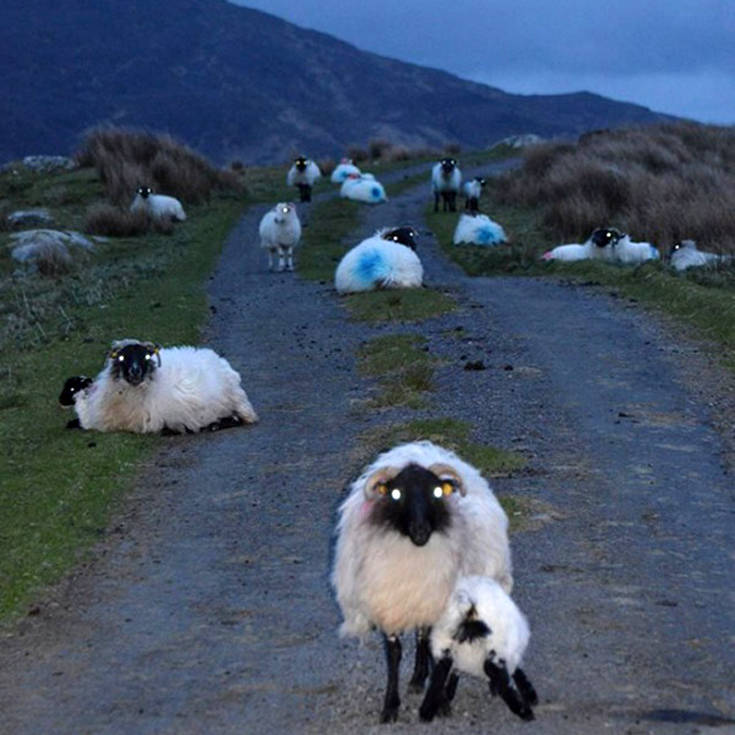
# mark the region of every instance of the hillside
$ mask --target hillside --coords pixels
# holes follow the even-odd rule
[[[316,155],[341,153],[347,145],[382,137],[410,145],[435,145],[454,140],[469,148],[482,147],[510,134],[534,132],[544,136],[575,134],[591,129],[663,118],[649,109],[585,93],[543,96],[513,95],[445,73],[368,53],[324,34],[304,29],[267,14],[218,0],[150,0],[146,3],[89,3],[82,0],[10,0],[0,8],[0,57],[4,71],[0,83],[5,112],[0,121],[0,161],[34,153],[66,153],[74,148],[84,128],[103,122],[168,131],[221,163],[236,157],[248,162],[280,162],[295,148]]]

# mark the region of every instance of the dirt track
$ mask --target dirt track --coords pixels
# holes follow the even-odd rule
[[[429,283],[446,287],[458,297],[458,311],[420,324],[371,327],[351,322],[329,284],[309,284],[290,274],[269,275],[253,240],[263,208],[254,208],[232,233],[210,288],[213,314],[207,340],[238,368],[262,422],[252,428],[169,440],[157,461],[143,472],[138,487],[93,564],[82,570],[0,644],[0,731],[10,733],[318,733],[413,732],[663,733],[735,732],[733,564],[733,483],[722,462],[731,447],[714,428],[708,402],[731,401],[731,382],[724,376],[715,393],[698,391],[691,376],[705,368],[705,357],[631,305],[604,292],[534,279],[469,279],[443,258],[429,234],[419,244]],[[376,726],[386,674],[378,639],[363,647],[336,639],[339,615],[328,585],[330,538],[340,492],[366,459],[357,437],[364,429],[417,416],[453,416],[474,423],[477,441],[519,450],[529,458],[529,468],[515,477],[493,481],[497,491],[525,498],[533,510],[525,529],[512,536],[517,599],[531,621],[532,639],[525,668],[542,697],[535,724],[518,722],[477,680],[462,679],[451,720],[426,726],[417,722],[418,697],[406,694],[397,726]],[[416,330],[428,338],[431,351],[442,358],[431,410],[369,412],[361,405],[372,384],[355,372],[354,350],[371,335]],[[426,185],[369,210],[352,243],[382,224],[421,223]],[[467,360],[483,360],[486,370],[464,371]],[[413,646],[405,645],[404,672]]]

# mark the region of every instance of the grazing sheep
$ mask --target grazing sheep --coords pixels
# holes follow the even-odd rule
[[[651,260],[655,260],[660,259],[660,254],[656,247],[647,242],[635,242],[631,241],[629,235],[624,234],[613,243],[613,261],[625,264],[636,264]]]
[[[210,349],[185,346],[161,349],[157,344],[131,339],[113,342],[103,369],[91,384],[84,385],[83,379],[74,378],[67,381],[59,398],[73,401],[78,420],[67,425],[106,432],[123,431],[138,433],[151,433],[165,430],[169,433],[199,432],[203,429],[213,430],[243,423],[254,423],[258,418],[240,382],[240,376],[227,361]]]
[[[340,293],[348,293],[387,288],[409,288],[422,286],[423,267],[415,252],[417,232],[409,227],[379,230],[375,235],[363,241],[346,253],[338,265],[335,274],[335,288]]]
[[[367,173],[362,173],[358,175],[354,174],[349,174],[342,184],[340,191],[340,196],[352,200],[370,204],[377,204],[387,201],[387,197],[383,186],[375,179],[374,175]]]
[[[432,190],[434,197],[434,212],[438,212],[440,199],[441,197],[443,211],[456,211],[456,198],[460,189],[461,181],[461,172],[454,158],[445,158],[433,165],[431,178]]]
[[[486,180],[481,177],[476,177],[471,180],[464,183],[461,190],[466,198],[465,204],[465,208],[471,212],[477,212],[479,208],[479,199],[486,184]]]
[[[268,251],[268,268],[272,271],[274,267],[274,255],[278,255],[278,272],[285,270],[293,271],[293,250],[299,243],[301,235],[301,225],[294,203],[278,203],[274,208],[266,213],[260,221],[259,232],[261,240],[260,246]]]
[[[732,256],[717,254],[698,250],[695,240],[688,239],[675,243],[672,247],[670,253],[670,264],[676,271],[682,271],[691,267],[697,267],[712,266],[723,263],[732,261]]]
[[[449,714],[449,704],[455,693],[459,671],[483,678],[488,676],[491,694],[499,694],[511,711],[523,720],[534,720],[534,714],[531,707],[538,703],[538,697],[532,685],[519,665],[527,647],[530,635],[527,620],[510,597],[494,579],[481,576],[468,576],[460,579],[450,597],[443,613],[431,630],[430,643],[435,662],[427,692],[419,711],[420,719],[430,722],[437,713]]]
[[[297,156],[287,174],[287,182],[288,186],[295,186],[299,189],[300,199],[301,202],[311,202],[312,188],[314,184],[321,176],[321,172],[317,164],[313,161],[303,156]]]
[[[186,217],[183,207],[180,201],[173,197],[165,195],[152,193],[151,188],[146,186],[140,186],[137,190],[136,194],[130,208],[130,212],[145,211],[154,219],[160,220],[185,221]]]
[[[348,176],[352,174],[359,176],[361,173],[360,169],[355,165],[351,159],[346,158],[342,158],[339,164],[335,168],[331,175],[331,183],[343,183]]]
[[[383,633],[389,677],[380,721],[395,721],[399,707],[398,670],[401,654],[400,634],[416,629],[417,635],[416,658],[411,686],[421,690],[429,669],[428,631],[440,617],[459,577],[476,573],[496,579],[508,593],[513,588],[506,515],[480,472],[450,451],[425,440],[400,445],[378,456],[352,485],[348,496],[339,509],[335,561],[331,578],[344,619],[339,634],[363,637],[375,627]]]
[[[616,243],[624,237],[623,233],[614,228],[597,228],[584,244],[570,244],[560,245],[544,253],[542,257],[543,260],[575,261],[587,259],[599,259],[609,261],[616,259],[613,250]]]
[[[453,236],[453,241],[455,245],[463,243],[491,246],[507,242],[507,236],[502,226],[485,215],[477,213],[469,214],[462,213],[460,217]]]

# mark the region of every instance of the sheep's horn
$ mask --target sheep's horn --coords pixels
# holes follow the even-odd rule
[[[399,468],[389,466],[387,467],[383,467],[375,471],[366,479],[364,487],[364,493],[367,499],[374,499],[377,494],[376,488],[380,485],[395,477],[400,472]]]
[[[455,468],[450,465],[443,463],[435,463],[428,467],[428,470],[432,472],[439,477],[449,477],[456,485],[457,489],[462,496],[466,495],[467,490],[461,477]]]

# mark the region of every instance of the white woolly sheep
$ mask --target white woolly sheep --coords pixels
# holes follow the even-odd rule
[[[465,204],[465,208],[471,212],[477,212],[479,208],[479,199],[486,184],[486,180],[481,177],[476,177],[462,184],[462,192],[466,199]]]
[[[261,220],[259,226],[260,246],[268,251],[268,270],[274,270],[274,256],[278,255],[278,272],[285,270],[293,271],[293,249],[299,245],[301,234],[301,225],[294,203],[278,203],[274,208],[266,213]]]
[[[456,211],[456,199],[460,189],[461,183],[461,172],[454,158],[445,158],[433,165],[431,178],[432,190],[434,197],[434,211],[437,212],[439,208],[439,201],[441,197],[443,211]]]
[[[361,173],[360,175],[352,174],[348,175],[342,184],[340,191],[340,196],[352,200],[370,204],[376,204],[388,201],[384,188],[381,183],[377,181],[373,175],[369,173]]]
[[[657,248],[649,242],[635,242],[631,241],[629,235],[625,234],[613,243],[613,261],[625,264],[636,264],[651,260],[655,260],[660,259],[660,254]]]
[[[335,288],[340,293],[351,293],[386,288],[409,288],[422,286],[423,268],[420,260],[415,252],[417,232],[408,226],[400,228],[379,230],[375,235],[361,242],[346,253],[341,260],[335,272]]]
[[[91,384],[85,385],[83,377],[68,379],[59,401],[72,399],[78,420],[68,423],[69,428],[78,427],[106,432],[123,431],[138,433],[166,432],[171,433],[197,432],[256,422],[258,418],[240,382],[240,376],[227,361],[210,349],[185,346],[161,349],[157,344],[131,339],[113,342],[103,369]]]
[[[714,266],[718,264],[732,261],[732,256],[700,251],[697,246],[695,240],[687,239],[675,243],[672,247],[670,253],[670,264],[676,271],[682,271],[692,267]]]
[[[459,671],[483,678],[488,676],[491,694],[499,694],[511,711],[525,721],[535,719],[531,707],[538,703],[538,697],[532,685],[519,665],[527,647],[530,635],[527,620],[511,598],[494,579],[482,576],[467,576],[459,580],[450,597],[443,613],[433,626],[430,637],[431,651],[435,661],[428,689],[419,711],[420,719],[430,722],[437,713],[446,715],[456,690]]]
[[[485,215],[477,213],[468,214],[462,213],[459,218],[453,237],[453,244],[465,243],[490,246],[505,243],[508,239],[502,226]]]
[[[169,219],[172,221],[186,221],[186,215],[180,201],[174,197],[160,194],[154,194],[150,187],[142,186],[137,189],[136,194],[130,207],[130,212],[142,211],[147,212],[153,219],[164,220]]]
[[[425,440],[398,446],[378,456],[352,485],[348,496],[340,507],[332,582],[344,619],[339,634],[363,637],[373,628],[380,630],[384,638],[389,677],[380,721],[395,721],[400,703],[398,692],[398,669],[401,656],[400,634],[413,630],[417,633],[416,657],[411,686],[420,691],[428,674],[429,662],[428,631],[441,615],[459,577],[476,573],[494,578],[509,593],[513,585],[506,515],[485,480],[477,470],[452,452]]]
[[[351,159],[346,158],[342,158],[339,164],[336,166],[331,175],[331,183],[343,183],[348,176],[352,174],[360,176],[361,172],[360,169],[355,165]]]
[[[615,257],[613,249],[616,243],[625,235],[615,228],[598,228],[593,232],[585,243],[581,244],[576,243],[560,245],[544,253],[542,257],[545,260],[573,261],[589,259],[597,259],[612,261]]]
[[[321,177],[321,172],[317,164],[313,161],[303,156],[298,156],[294,161],[287,174],[287,182],[288,186],[295,186],[299,189],[300,199],[301,202],[310,202],[314,183]]]

